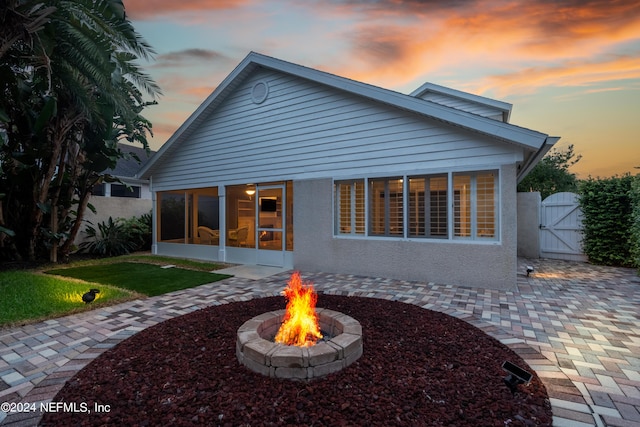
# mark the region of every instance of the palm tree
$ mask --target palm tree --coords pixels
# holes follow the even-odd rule
[[[81,220],[88,196],[87,186],[124,154],[115,148],[119,138],[140,142],[147,149],[146,132],[151,130],[151,124],[139,114],[146,105],[142,91],[154,98],[161,93],[155,82],[138,67],[135,61],[140,58],[150,59],[154,52],[127,20],[122,0],[56,0],[44,2],[33,0],[10,0],[7,7],[0,10],[0,19],[19,15],[24,22],[16,28],[3,28],[0,73],[12,74],[13,79],[1,89],[8,95],[0,106],[11,126],[4,125],[5,140],[2,155],[3,172],[13,175],[11,180],[1,180],[6,189],[4,225],[19,234],[13,242],[26,242],[14,248],[30,259],[34,259],[44,232],[52,246],[51,258],[55,260],[58,242],[75,236],[79,227],[68,220],[72,204],[77,203],[76,220]],[[59,226],[61,219],[72,235],[60,233]],[[41,226],[46,215],[50,218],[49,228]],[[72,247],[70,243],[64,246],[67,251]],[[9,48],[4,47],[13,39]],[[30,32],[24,29],[38,29]]]

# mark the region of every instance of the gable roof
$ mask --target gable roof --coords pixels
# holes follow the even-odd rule
[[[150,159],[155,153],[155,151],[150,151],[149,153],[142,147],[122,143],[118,143],[118,147],[122,152],[137,156],[140,160],[140,162],[133,157],[125,158],[120,158],[113,169],[108,169],[108,172],[112,175],[121,178],[130,178],[135,177],[138,172]]]
[[[558,139],[539,132],[425,100],[413,95],[408,95],[303,66],[260,54],[252,51],[240,63],[220,84],[176,131],[152,158],[140,170],[136,176],[143,178],[149,178],[163,157],[171,154],[222,102],[236,88],[255,70],[260,67],[286,73],[340,90],[355,95],[366,98],[455,126],[493,137],[506,143],[514,144],[524,149],[525,159],[518,173],[518,180],[522,179],[528,172],[544,155]],[[475,95],[465,94],[466,99],[476,101],[480,98]],[[450,90],[451,93],[463,94],[464,92]],[[494,105],[507,104],[496,100]],[[434,90],[435,84],[427,87]],[[418,93],[424,86],[413,93]]]

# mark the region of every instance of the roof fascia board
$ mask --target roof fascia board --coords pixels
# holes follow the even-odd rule
[[[242,75],[251,71],[256,65],[287,73],[357,95],[436,119],[441,121],[513,143],[530,151],[538,151],[548,136],[542,133],[437,104],[425,101],[419,98],[353,80],[260,54],[255,52],[250,52],[190,116],[148,162],[137,172],[136,177],[146,178],[159,160],[179,141],[186,137],[189,129],[200,120],[204,120],[204,113],[219,102],[229,90],[242,80]]]
[[[137,184],[149,184],[149,179],[134,178],[129,176],[120,176],[114,175],[114,177],[123,182]]]
[[[158,160],[163,157],[164,153],[170,150],[175,143],[185,137],[185,133],[189,130],[194,123],[198,121],[201,117],[219,97],[226,92],[228,87],[234,82],[239,75],[248,70],[252,62],[252,56],[256,53],[252,52],[234,68],[234,69],[199,106],[185,121],[156,153],[138,172],[135,176],[139,178],[146,178],[146,174],[150,171]]]
[[[517,174],[517,183],[519,184],[524,178],[547,153],[558,141],[561,137],[547,137],[541,147],[535,153],[530,156],[520,169]]]

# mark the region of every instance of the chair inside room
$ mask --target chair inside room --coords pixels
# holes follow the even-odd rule
[[[199,226],[197,230],[198,230],[198,235],[200,239],[200,244],[204,244],[217,245],[219,244],[219,230],[214,230],[208,227],[204,226]]]
[[[241,227],[234,230],[229,230],[229,240],[230,246],[235,246],[242,247],[246,246],[247,242],[248,234],[249,230],[248,227]]]

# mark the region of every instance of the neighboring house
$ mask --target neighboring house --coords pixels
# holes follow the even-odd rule
[[[101,222],[107,221],[109,217],[116,218],[129,218],[147,213],[152,210],[152,195],[150,191],[148,179],[140,179],[135,176],[140,169],[151,157],[155,152],[151,150],[148,155],[143,147],[119,143],[120,150],[126,153],[134,154],[139,158],[140,162],[133,157],[120,159],[115,168],[105,171],[112,176],[117,178],[122,182],[103,183],[95,186],[89,201],[96,209],[96,215],[88,208],[85,212],[84,223],[90,221],[94,226]],[[84,226],[76,239],[76,245],[85,239]]]
[[[127,153],[127,158],[119,159],[115,167],[105,172],[123,182],[104,183],[95,186],[93,190],[92,196],[115,197],[120,197],[140,199],[152,199],[149,187],[149,180],[136,178],[136,174],[141,168],[156,152],[150,150],[148,154],[142,146],[134,146],[122,143],[118,143],[118,147],[122,152]],[[134,156],[138,156],[139,162]]]
[[[354,274],[505,289],[515,285],[517,257],[516,185],[559,138],[507,123],[512,105],[428,83],[407,95],[251,52],[200,106],[137,175],[150,180],[154,203],[153,253],[239,263],[285,266],[303,270]]]

